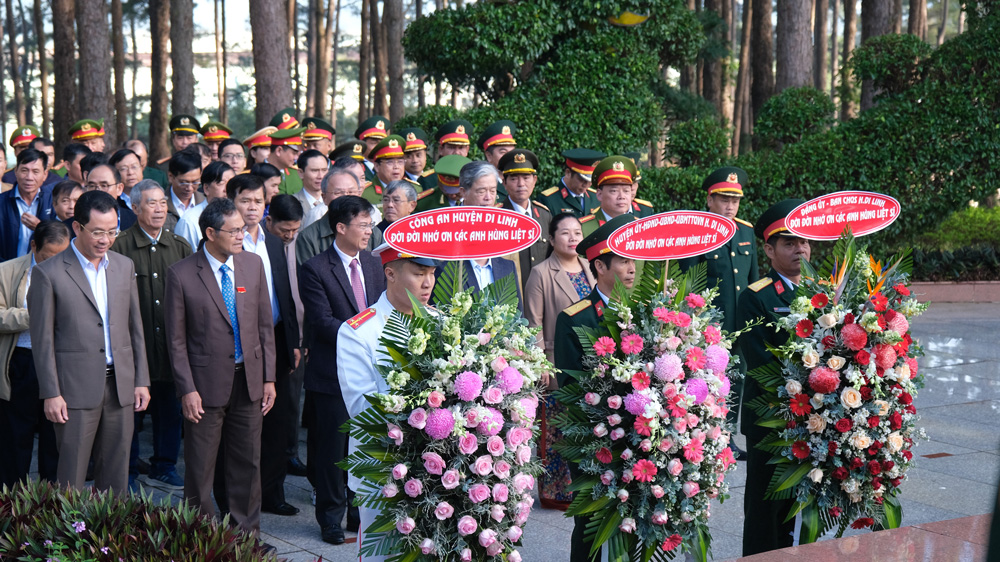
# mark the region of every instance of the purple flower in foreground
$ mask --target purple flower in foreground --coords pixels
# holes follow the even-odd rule
[[[76,533],[81,533],[86,530],[86,526],[84,522],[82,521],[77,521],[72,524],[72,525]]]

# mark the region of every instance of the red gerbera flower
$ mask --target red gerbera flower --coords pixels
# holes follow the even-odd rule
[[[872,298],[872,302],[875,310],[879,312],[882,312],[886,310],[888,303],[888,298],[880,292],[875,294]]]
[[[842,508],[834,506],[834,507],[829,508],[829,512],[832,517],[836,518],[840,516],[843,512]]]
[[[812,411],[812,407],[810,404],[810,399],[808,395],[804,394],[797,394],[790,399],[790,408],[793,413],[798,416],[804,416],[808,414]]]
[[[661,546],[661,549],[668,552],[673,550],[681,544],[682,540],[681,536],[678,534],[674,534],[665,539]]]
[[[792,444],[792,452],[795,457],[799,459],[804,459],[810,456],[811,452],[811,449],[808,442],[799,440]]]
[[[796,325],[796,335],[801,338],[807,337],[811,335],[814,329],[814,325],[812,321],[808,319],[804,319],[799,321]]]
[[[901,283],[893,285],[893,289],[899,294],[903,296],[908,296],[911,294],[909,290],[906,286]]]
[[[633,426],[637,434],[644,436],[651,436],[651,423],[653,419],[640,416],[635,419]]]
[[[811,299],[810,304],[815,308],[822,308],[828,305],[829,300],[828,296],[824,293],[816,293]]]
[[[650,378],[649,374],[644,371],[639,371],[633,375],[631,381],[633,387],[637,390],[644,390],[650,387]]]
[[[868,517],[862,517],[853,522],[850,526],[854,529],[861,529],[869,527],[874,523],[873,519]]]

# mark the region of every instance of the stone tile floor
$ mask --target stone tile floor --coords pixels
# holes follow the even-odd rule
[[[915,452],[919,460],[903,487],[904,529],[879,533],[849,531],[843,540],[755,556],[751,560],[824,559],[979,561],[985,559],[985,532],[990,516],[947,524],[929,525],[937,522],[991,513],[995,502],[997,480],[1000,468],[1000,370],[1000,304],[947,304],[932,305],[928,313],[912,322],[914,335],[927,351],[919,366],[927,383],[915,401],[929,440],[920,442]],[[294,518],[263,514],[261,523],[262,539],[276,546],[280,557],[296,562],[357,560],[357,546],[349,533],[349,544],[334,546],[322,543],[310,503],[311,488],[304,477],[287,477],[286,500],[303,510]],[[568,561],[572,522],[556,511],[535,509],[525,530],[522,553],[525,561]],[[730,475],[731,498],[715,507],[710,525],[713,533],[713,558],[718,560],[739,558],[741,551],[745,471],[739,469]],[[178,498],[182,493],[147,484],[157,498]],[[954,535],[954,529],[980,529],[972,538]],[[148,429],[143,435],[143,458],[151,452]],[[306,452],[303,432],[302,455]],[[743,447],[742,435],[736,441]]]

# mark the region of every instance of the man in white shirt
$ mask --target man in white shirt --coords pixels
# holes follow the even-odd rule
[[[188,241],[193,250],[197,250],[202,237],[199,221],[201,215],[208,203],[215,199],[227,197],[226,185],[237,173],[224,161],[218,161],[210,164],[201,172],[201,183],[205,199],[187,212],[177,221],[173,232]]]
[[[329,168],[329,159],[319,151],[310,149],[303,152],[296,161],[303,188],[292,195],[300,202],[305,213],[316,207],[324,205],[322,198],[322,182]]]
[[[168,212],[174,219],[168,218],[166,226],[170,231],[184,213],[193,208],[205,198],[198,190],[201,186],[202,161],[198,154],[185,151],[175,153],[170,159],[167,174],[170,185],[168,196]]]

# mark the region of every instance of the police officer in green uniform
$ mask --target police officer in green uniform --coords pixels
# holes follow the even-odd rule
[[[201,127],[200,131],[205,144],[211,149],[211,157],[213,161],[219,160],[219,156],[218,152],[219,146],[223,141],[230,138],[234,131],[223,123],[216,121],[208,121]]]
[[[303,145],[306,150],[316,150],[329,157],[334,148],[334,141],[336,134],[335,128],[328,122],[318,117],[308,117],[303,122],[303,126],[305,130],[302,134]]]
[[[365,143],[366,147],[364,153],[366,157],[364,161],[365,167],[365,180],[370,181],[374,179],[375,175],[375,162],[368,156],[379,142],[386,138],[389,134],[391,129],[391,124],[389,120],[383,116],[379,115],[374,115],[360,123],[355,132],[354,137]]]
[[[350,139],[339,145],[332,151],[329,154],[330,161],[333,162],[345,156],[349,156],[360,162],[365,162],[366,144],[360,140],[354,139]]]
[[[733,238],[722,247],[702,255],[679,260],[679,264],[684,271],[702,262],[707,263],[707,286],[720,288],[714,303],[723,313],[723,329],[731,333],[740,328],[737,324],[737,304],[740,294],[751,284],[759,279],[755,238],[752,224],[736,217],[747,180],[746,171],[735,167],[723,167],[710,174],[704,181],[702,187],[707,193],[707,205],[709,212],[729,218],[736,223],[737,229]],[[740,409],[743,379],[734,380],[732,388],[735,398],[730,407],[729,421],[735,424]],[[745,453],[732,442],[731,446],[737,459],[746,460]]]
[[[189,145],[197,142],[201,127],[197,119],[192,116],[184,114],[176,114],[170,119],[168,125],[171,132],[171,139],[172,155],[184,149]],[[167,156],[157,161],[156,168],[160,169],[165,175],[168,171],[170,156]]]
[[[611,219],[624,214],[628,214],[632,200],[632,186],[637,170],[631,159],[623,156],[614,155],[602,159],[595,168],[593,174],[593,181],[599,206],[590,210],[588,215],[581,218],[583,233],[585,237],[592,233]]]
[[[564,159],[564,174],[559,185],[548,189],[542,192],[537,199],[541,203],[547,206],[554,215],[564,213],[571,213],[580,218],[590,214],[591,210],[599,206],[595,190],[591,187],[594,168],[603,159],[607,157],[606,153],[584,148],[576,148],[561,152]]]
[[[766,276],[751,284],[741,294],[738,301],[737,326],[762,318],[763,322],[742,335],[738,342],[750,371],[777,360],[767,347],[783,345],[787,340],[787,333],[766,325],[773,322],[775,318],[788,315],[800,278],[800,262],[810,260],[810,243],[792,234],[785,225],[787,215],[804,201],[796,199],[788,199],[772,206],[762,214],[754,229],[755,234],[764,242],[764,249],[772,267]],[[775,465],[769,465],[770,454],[755,447],[771,430],[756,425],[757,414],[748,408],[743,411],[741,429],[747,439],[748,458],[744,508],[743,555],[747,556],[791,546],[794,520],[784,521],[795,500],[765,500],[765,493],[772,477]],[[761,394],[758,383],[751,378],[745,381],[744,400],[749,402]]]
[[[630,213],[637,218],[644,218],[652,215],[656,213],[651,202],[637,197],[641,178],[641,169],[639,166],[640,153],[636,152],[627,152],[623,155],[631,159],[636,168],[637,172],[633,179],[632,200],[630,208]]]
[[[518,148],[508,152],[499,160],[499,167],[508,196],[503,199],[502,207],[528,216],[538,222],[541,227],[541,234],[538,241],[518,253],[518,260],[515,264],[518,270],[518,277],[522,282],[522,292],[533,266],[545,260],[549,250],[549,227],[552,216],[546,206],[530,199],[537,181],[537,171],[539,164],[537,156],[529,150]]]
[[[517,147],[514,135],[517,131],[516,125],[510,120],[499,120],[485,129],[478,139],[478,146],[483,151],[485,160],[494,166],[498,168],[500,158],[509,151]],[[503,200],[507,194],[502,182],[498,182],[497,189],[498,202]]]
[[[281,130],[299,128],[299,122],[295,115],[295,111],[293,107],[286,107],[274,115],[268,125]]]
[[[435,172],[438,184],[431,194],[421,197],[424,194],[418,194],[418,203],[416,212],[461,205],[461,192],[459,178],[462,167],[471,162],[469,158],[456,154],[452,154],[439,158],[435,165]]]
[[[577,252],[588,260],[589,266],[597,281],[596,286],[588,297],[566,308],[558,315],[554,335],[555,342],[554,366],[561,371],[584,371],[583,360],[584,350],[574,329],[580,327],[598,328],[617,279],[631,290],[636,277],[635,265],[633,260],[614,254],[608,246],[608,237],[620,227],[636,219],[631,215],[623,214],[606,222],[582,241],[576,248]],[[590,545],[584,540],[586,524],[590,517],[577,515],[574,519],[574,527],[571,537],[571,562],[589,562]],[[558,376],[559,387],[565,386],[572,378],[561,372]],[[579,476],[576,463],[570,463],[571,477]]]
[[[382,201],[383,188],[392,181],[405,180],[405,141],[400,135],[390,135],[383,138],[368,154],[367,159],[375,163],[375,177],[363,186],[362,196],[380,208]],[[418,183],[411,181],[419,195],[421,189]]]
[[[281,181],[279,185],[279,193],[293,195],[302,189],[302,181],[296,166],[297,159],[302,150],[302,141],[301,134],[305,129],[301,127],[278,129],[270,135],[271,140],[270,155],[267,161],[281,171]]]
[[[404,178],[412,182],[416,182],[425,191],[436,187],[436,180],[433,169],[426,169],[427,158],[428,136],[423,129],[416,127],[410,127],[397,132],[405,139],[404,156]]]

